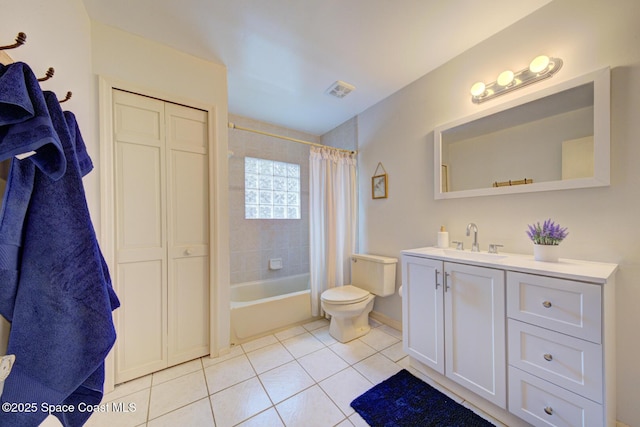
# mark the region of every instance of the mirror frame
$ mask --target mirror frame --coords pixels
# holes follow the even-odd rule
[[[434,199],[445,199],[533,192],[598,187],[610,185],[610,68],[607,67],[560,83],[541,90],[495,106],[434,128]],[[493,187],[455,191],[442,191],[443,182],[442,177],[442,135],[446,131],[469,122],[520,106],[533,101],[576,87],[593,82],[594,94],[594,177],[540,182],[524,185]]]

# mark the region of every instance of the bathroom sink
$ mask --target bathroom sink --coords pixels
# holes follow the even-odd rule
[[[441,251],[445,254],[444,255],[451,258],[455,258],[468,260],[485,261],[497,261],[503,259],[507,257],[507,255],[490,253],[486,252],[476,252],[461,250],[449,249],[445,249]]]

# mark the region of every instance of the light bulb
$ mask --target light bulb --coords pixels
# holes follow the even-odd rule
[[[546,55],[542,55],[537,57],[532,60],[529,66],[529,70],[533,73],[537,74],[542,72],[548,68],[550,62],[550,58]]]
[[[477,82],[472,85],[470,92],[472,96],[476,97],[480,96],[485,93],[486,87],[484,83],[482,82]]]
[[[514,74],[511,70],[508,70],[501,72],[497,79],[497,84],[503,87],[505,87],[512,83],[514,79]]]

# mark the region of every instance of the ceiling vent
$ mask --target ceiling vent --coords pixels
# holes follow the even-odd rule
[[[343,98],[353,91],[355,90],[355,86],[349,84],[345,82],[338,80],[329,87],[326,92],[328,94],[334,96],[338,98]]]

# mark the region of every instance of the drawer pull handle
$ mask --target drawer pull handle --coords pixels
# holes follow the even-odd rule
[[[546,361],[551,361],[553,360],[553,356],[552,355],[547,353],[548,354],[544,354],[544,356],[543,356]]]
[[[545,301],[541,304],[546,308],[550,308],[552,307],[552,303],[549,301]]]
[[[549,415],[553,415],[553,409],[550,407],[545,407],[544,409],[545,413]]]

